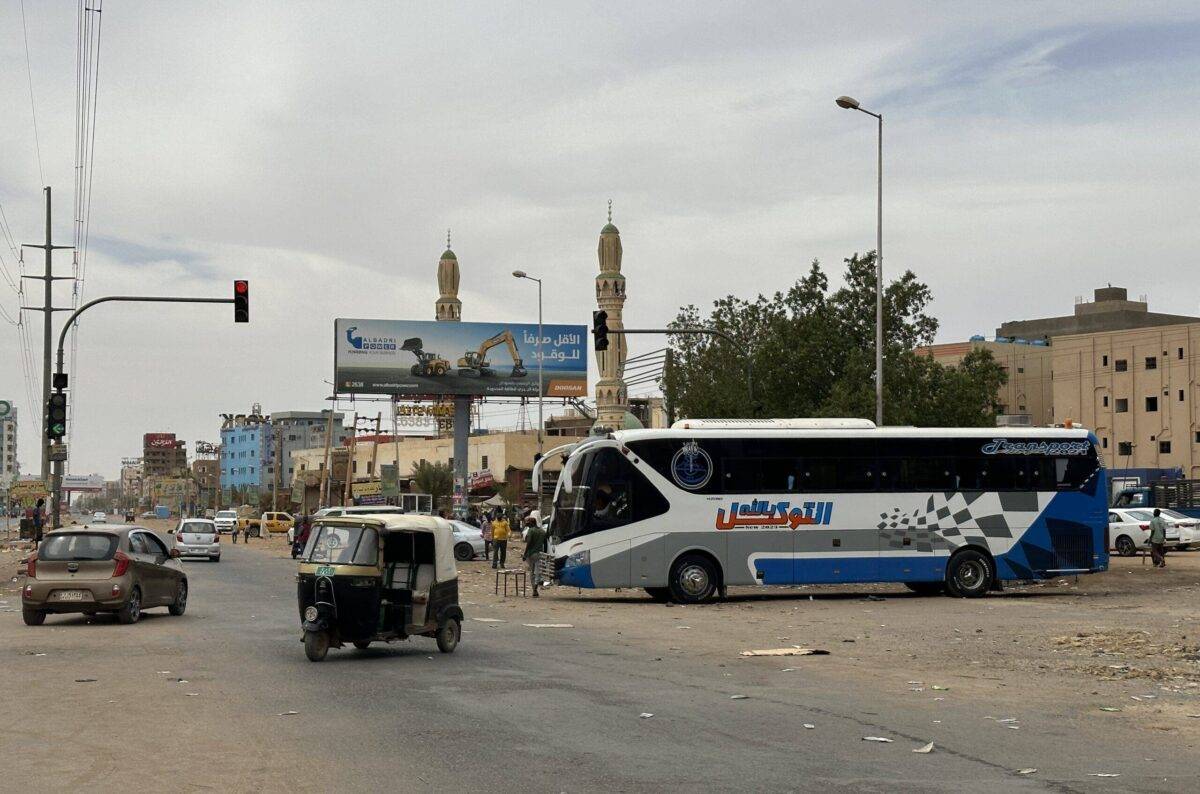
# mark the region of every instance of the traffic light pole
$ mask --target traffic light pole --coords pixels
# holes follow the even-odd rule
[[[93,306],[108,302],[171,303],[235,303],[235,298],[197,298],[162,296],[107,296],[96,299],[84,304],[72,313],[65,322],[60,332],[57,349],[55,381],[60,380],[64,369],[64,347],[67,334],[79,316],[85,311]],[[52,528],[61,527],[60,516],[62,478],[65,460],[65,455],[52,462],[53,470],[51,480],[52,504]],[[49,400],[49,381],[46,382],[46,404]]]

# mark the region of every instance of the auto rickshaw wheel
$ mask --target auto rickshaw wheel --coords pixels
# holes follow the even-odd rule
[[[319,631],[310,631],[305,633],[304,640],[304,646],[306,657],[313,662],[317,662],[321,661],[326,657],[329,647],[329,636],[327,632]]]
[[[359,641],[354,641],[353,644],[354,647],[359,650],[364,650],[368,649],[372,642],[368,640],[361,640]]]
[[[461,625],[457,618],[448,618],[445,622],[438,630],[436,637],[438,648],[443,653],[452,653],[457,646],[461,635]]]

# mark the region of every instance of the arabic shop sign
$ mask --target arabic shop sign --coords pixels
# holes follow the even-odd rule
[[[757,499],[747,503],[734,501],[729,508],[718,508],[715,525],[716,530],[730,530],[742,528],[788,528],[794,530],[802,526],[830,525],[834,505],[833,501],[806,501],[795,506],[790,501],[772,502]]]

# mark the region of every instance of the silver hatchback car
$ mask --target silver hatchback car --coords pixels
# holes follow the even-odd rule
[[[220,536],[214,520],[204,519],[184,519],[172,532],[175,539],[175,547],[183,559],[198,558],[219,562],[221,553]]]

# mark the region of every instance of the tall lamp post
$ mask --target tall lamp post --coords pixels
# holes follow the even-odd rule
[[[542,347],[543,331],[542,327],[543,321],[542,280],[528,275],[525,271],[516,270],[511,273],[515,278],[529,280],[537,283],[538,293],[538,337],[536,349],[537,354],[538,382],[538,454],[539,460],[544,452],[544,441],[543,436],[544,428],[543,405],[543,354]],[[538,519],[540,523],[543,514],[541,488],[537,494],[538,506]]]
[[[863,108],[857,100],[848,96],[840,96],[835,101],[840,108],[858,110],[876,118],[878,122],[878,175],[877,210],[876,284],[876,424],[881,427],[883,423],[883,325],[882,278],[882,151],[883,115]]]

